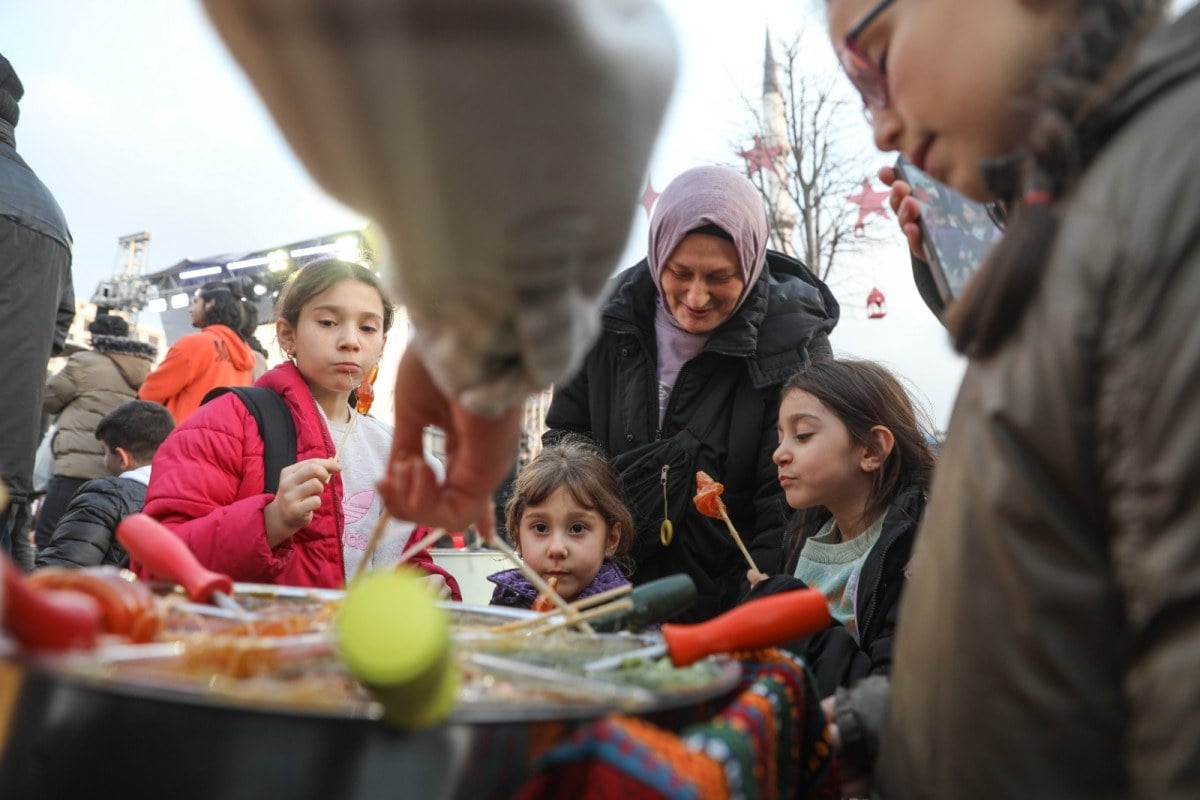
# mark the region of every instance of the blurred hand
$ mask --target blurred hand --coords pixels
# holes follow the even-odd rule
[[[869,797],[873,782],[871,774],[859,771],[842,759],[838,761],[841,780],[841,795],[844,800],[850,800]],[[821,704],[830,736],[830,742],[835,751],[841,750],[842,744],[840,734],[836,720],[836,695],[830,695],[822,700]]]
[[[386,506],[393,517],[450,530],[462,530],[474,522],[483,536],[490,539],[495,529],[492,494],[511,468],[519,439],[521,412],[519,404],[497,417],[480,415],[467,410],[457,399],[447,397],[437,386],[414,348],[410,348],[403,354],[397,373],[395,394],[395,430],[392,454],[387,475],[378,486]],[[445,432],[446,476],[441,485],[423,457],[423,430],[428,424],[439,427]]]
[[[921,204],[912,194],[911,186],[905,181],[898,179],[894,167],[889,165],[881,168],[878,173],[880,180],[891,188],[889,203],[899,222],[899,225],[907,240],[912,254],[923,261],[929,261],[924,245],[921,229],[918,223]]]
[[[429,574],[422,579],[428,588],[434,596],[441,600],[449,598],[451,594],[451,590],[443,575],[439,574]]]
[[[754,569],[747,569],[746,578],[752,590],[755,587],[760,583],[770,577],[766,574]]]
[[[267,539],[270,547],[276,547],[312,521],[314,513],[321,505],[321,497],[331,477],[342,469],[335,459],[316,458],[298,462],[283,469],[280,474],[279,487],[274,499],[264,509]]]

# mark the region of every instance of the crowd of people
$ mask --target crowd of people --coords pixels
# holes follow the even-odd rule
[[[838,301],[801,262],[767,249],[767,213],[753,184],[733,170],[702,165],[668,185],[653,212],[646,259],[602,285],[570,258],[493,261],[491,280],[540,283],[513,304],[501,297],[485,319],[503,334],[483,343],[469,318],[444,318],[437,303],[418,303],[440,264],[407,261],[398,286],[418,328],[396,374],[395,429],[355,410],[350,397],[381,353],[393,316],[392,299],[372,271],[332,259],[297,270],[279,298],[274,326],[287,360],[256,380],[282,397],[297,429],[297,458],[265,492],[263,433],[235,394],[209,401],[182,376],[183,341],[95,431],[107,471],[124,483],[77,487],[135,505],[141,484],[147,510],[181,537],[205,565],[241,580],[342,587],[358,569],[367,533],[384,514],[397,520],[366,567],[385,568],[429,527],[493,529],[491,496],[513,461],[520,402],[530,387],[557,381],[544,449],[517,476],[507,507],[507,531],[523,560],[569,600],[682,571],[701,593],[680,619],[703,620],[766,594],[812,588],[827,596],[833,624],[786,647],[803,656],[827,709],[846,797],[1192,797],[1200,788],[1200,680],[1196,674],[1200,507],[1189,477],[1200,467],[1193,340],[1200,346],[1188,286],[1200,279],[1200,183],[1190,169],[1200,106],[1200,9],[1168,22],[1162,2],[827,0],[828,34],[882,150],[903,152],[916,167],[970,199],[1002,207],[1006,231],[940,318],[969,364],[936,467],[926,426],[901,381],[882,364],[835,357]],[[69,237],[59,215],[15,217],[0,214],[0,245],[32,239],[40,285],[37,357],[52,353],[55,315],[69,279]],[[216,382],[248,382],[254,359],[219,291],[198,294],[193,309]],[[697,513],[689,501],[697,469],[723,480],[730,525],[745,535],[749,570],[724,526]],[[90,564],[121,557],[93,536],[59,535],[92,501],[57,498],[67,511],[46,540],[59,559],[86,538]],[[915,259],[925,255],[912,188],[888,168],[880,172]],[[127,439],[122,414],[151,413],[144,400],[164,402],[176,424],[157,441]],[[495,604],[531,607],[538,594],[525,576],[509,570],[493,576]],[[247,37],[266,53],[250,72],[273,108],[287,88],[269,79],[279,43]],[[567,307],[585,316],[554,347],[531,335]],[[33,440],[27,454],[3,466],[17,508],[26,500]],[[653,124],[639,138],[589,156],[645,160]],[[421,432],[428,423],[447,431],[445,465],[424,453]],[[421,565],[434,592],[455,595],[455,580],[426,556]],[[597,210],[634,195],[615,179],[593,198]],[[614,112],[639,94],[626,84],[594,101]],[[21,210],[54,208],[29,172],[15,173],[36,198]],[[481,300],[451,271],[435,292]],[[0,144],[10,146],[15,103],[0,102]],[[13,397],[4,430],[42,407]],[[55,467],[59,496],[87,477]],[[18,100],[20,83],[4,61],[0,87]],[[328,152],[301,153],[317,174]],[[286,135],[312,120],[279,118]],[[639,99],[662,103],[651,80]],[[550,182],[525,187],[556,200]],[[226,36],[238,19],[217,19]]]

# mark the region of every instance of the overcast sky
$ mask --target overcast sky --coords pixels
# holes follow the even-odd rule
[[[150,231],[149,272],[185,259],[262,249],[360,226],[364,219],[327,197],[301,168],[208,23],[200,3],[175,0],[6,0],[0,32],[0,52],[10,59],[26,87],[17,134],[18,149],[58,198],[74,234],[76,294],[89,298],[99,281],[113,275],[119,236]],[[649,174],[659,190],[682,170],[701,163],[735,163],[731,142],[747,144],[752,123],[742,98],[760,95],[764,40],[768,26],[773,40],[794,38],[801,29],[811,0],[664,0],[681,40],[681,77]],[[926,398],[938,426],[945,426],[963,366],[947,347],[945,334],[915,294],[904,243],[891,220],[874,220],[871,230],[883,240],[865,256],[840,264],[834,288],[844,312],[832,341],[838,353],[881,359],[900,372]],[[866,320],[865,295],[876,284],[888,295],[889,315],[883,320]],[[817,18],[809,22],[814,68],[829,68],[831,57]],[[636,219],[623,267],[645,255],[645,215]],[[862,164],[864,177],[892,159],[871,152]]]

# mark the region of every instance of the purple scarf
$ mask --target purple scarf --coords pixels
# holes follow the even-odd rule
[[[490,605],[530,609],[539,592],[521,573],[518,569],[513,568],[488,575],[486,579],[496,585]],[[597,575],[575,600],[583,599],[626,584],[630,582],[618,568],[606,557]]]
[[[704,166],[685,171],[668,185],[656,202],[650,228],[647,261],[658,292],[655,315],[659,394],[659,418],[661,423],[671,389],[682,366],[704,348],[711,334],[694,334],[683,329],[668,310],[663,295],[661,274],[671,255],[689,233],[710,224],[716,225],[731,236],[737,251],[745,286],[731,313],[736,313],[749,294],[764,268],[769,229],[764,203],[758,191],[748,179],[730,168],[718,166]]]

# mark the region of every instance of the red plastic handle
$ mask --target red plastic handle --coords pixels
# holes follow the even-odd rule
[[[28,583],[14,564],[6,557],[0,556],[0,569],[3,573],[3,627],[22,645],[29,648],[52,650],[85,649],[93,647],[102,623],[101,607],[93,597],[74,591],[38,589]]]
[[[686,666],[711,654],[776,646],[795,638],[822,630],[832,622],[825,596],[812,588],[786,592],[750,601],[706,622],[693,625],[664,624],[661,631],[671,660],[676,666]]]
[[[234,583],[229,576],[210,571],[202,566],[188,546],[170,530],[156,520],[142,512],[127,517],[119,523],[116,533],[117,538],[125,547],[133,559],[139,562],[152,574],[158,577],[175,581],[184,587],[190,599],[196,602],[210,602],[215,591],[231,594]]]

